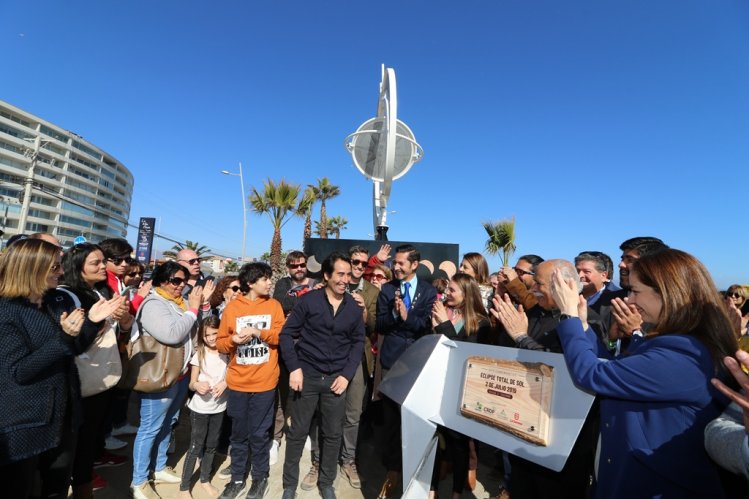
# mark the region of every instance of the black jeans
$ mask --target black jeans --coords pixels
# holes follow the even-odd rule
[[[93,464],[103,449],[105,436],[109,429],[106,423],[107,413],[111,406],[114,389],[110,389],[100,393],[82,399],[83,415],[83,423],[81,429],[78,433],[78,440],[72,474],[72,486],[78,486],[92,482],[93,476]]]
[[[271,428],[273,423],[275,411],[275,389],[263,392],[241,392],[228,389],[227,413],[232,419],[231,447],[230,451],[232,481],[244,481],[247,467],[248,451],[251,451],[251,474],[253,480],[267,478],[269,474],[269,454],[271,442]]]
[[[221,432],[224,415],[224,411],[213,414],[202,414],[191,410],[191,435],[190,446],[184,464],[180,491],[188,491],[196,460],[202,455],[200,470],[200,482],[205,483],[209,482],[216,450]]]
[[[345,413],[346,392],[338,396],[331,391],[331,386],[339,374],[328,375],[304,373],[302,392],[290,391],[287,406],[291,421],[287,435],[287,443],[283,474],[283,488],[297,489],[299,477],[299,464],[306,438],[309,433],[311,420],[317,409],[319,412],[322,441],[319,486],[332,486],[337,472],[337,461],[341,443],[343,418]]]

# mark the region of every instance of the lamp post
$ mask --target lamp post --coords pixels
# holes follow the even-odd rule
[[[242,254],[242,263],[244,263],[246,246],[247,224],[247,215],[246,200],[244,186],[242,164],[240,160],[239,165],[239,173],[233,173],[226,170],[222,170],[221,173],[225,175],[238,176],[240,181],[241,193],[242,198],[243,220]]]

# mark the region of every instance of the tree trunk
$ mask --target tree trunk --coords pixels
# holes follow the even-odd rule
[[[271,264],[274,273],[283,271],[282,270],[281,260],[282,244],[280,227],[275,228],[272,240],[270,256]]]
[[[305,220],[303,236],[303,247],[307,240],[308,240],[312,237],[312,233],[311,208],[307,213]]]
[[[320,220],[320,233],[319,235],[321,239],[327,239],[327,218],[325,201],[323,200],[321,201]]]

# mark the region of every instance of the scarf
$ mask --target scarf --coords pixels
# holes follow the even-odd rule
[[[154,287],[154,291],[160,296],[165,299],[174,303],[178,306],[184,311],[187,311],[187,306],[183,297],[182,296],[176,297],[170,294],[165,291],[160,287]]]

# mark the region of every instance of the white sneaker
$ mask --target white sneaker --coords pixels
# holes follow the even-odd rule
[[[307,436],[304,447],[305,450],[310,451],[311,451],[311,440],[309,436]]]
[[[111,435],[108,435],[105,440],[105,450],[116,450],[121,449],[127,446],[127,442],[121,441],[123,440],[118,439]]]
[[[157,493],[148,481],[144,481],[140,486],[130,485],[131,492],[134,499],[160,499],[161,496]]]
[[[131,435],[136,434],[139,428],[128,423],[127,423],[122,426],[118,427],[114,427],[111,432],[111,436],[117,437],[115,436]]]
[[[273,440],[272,443],[269,454],[269,465],[275,465],[278,461],[279,447],[279,443],[275,440]]]
[[[173,468],[167,466],[163,469],[159,471],[154,471],[154,483],[169,483],[173,484],[181,482],[181,477],[177,475]]]

